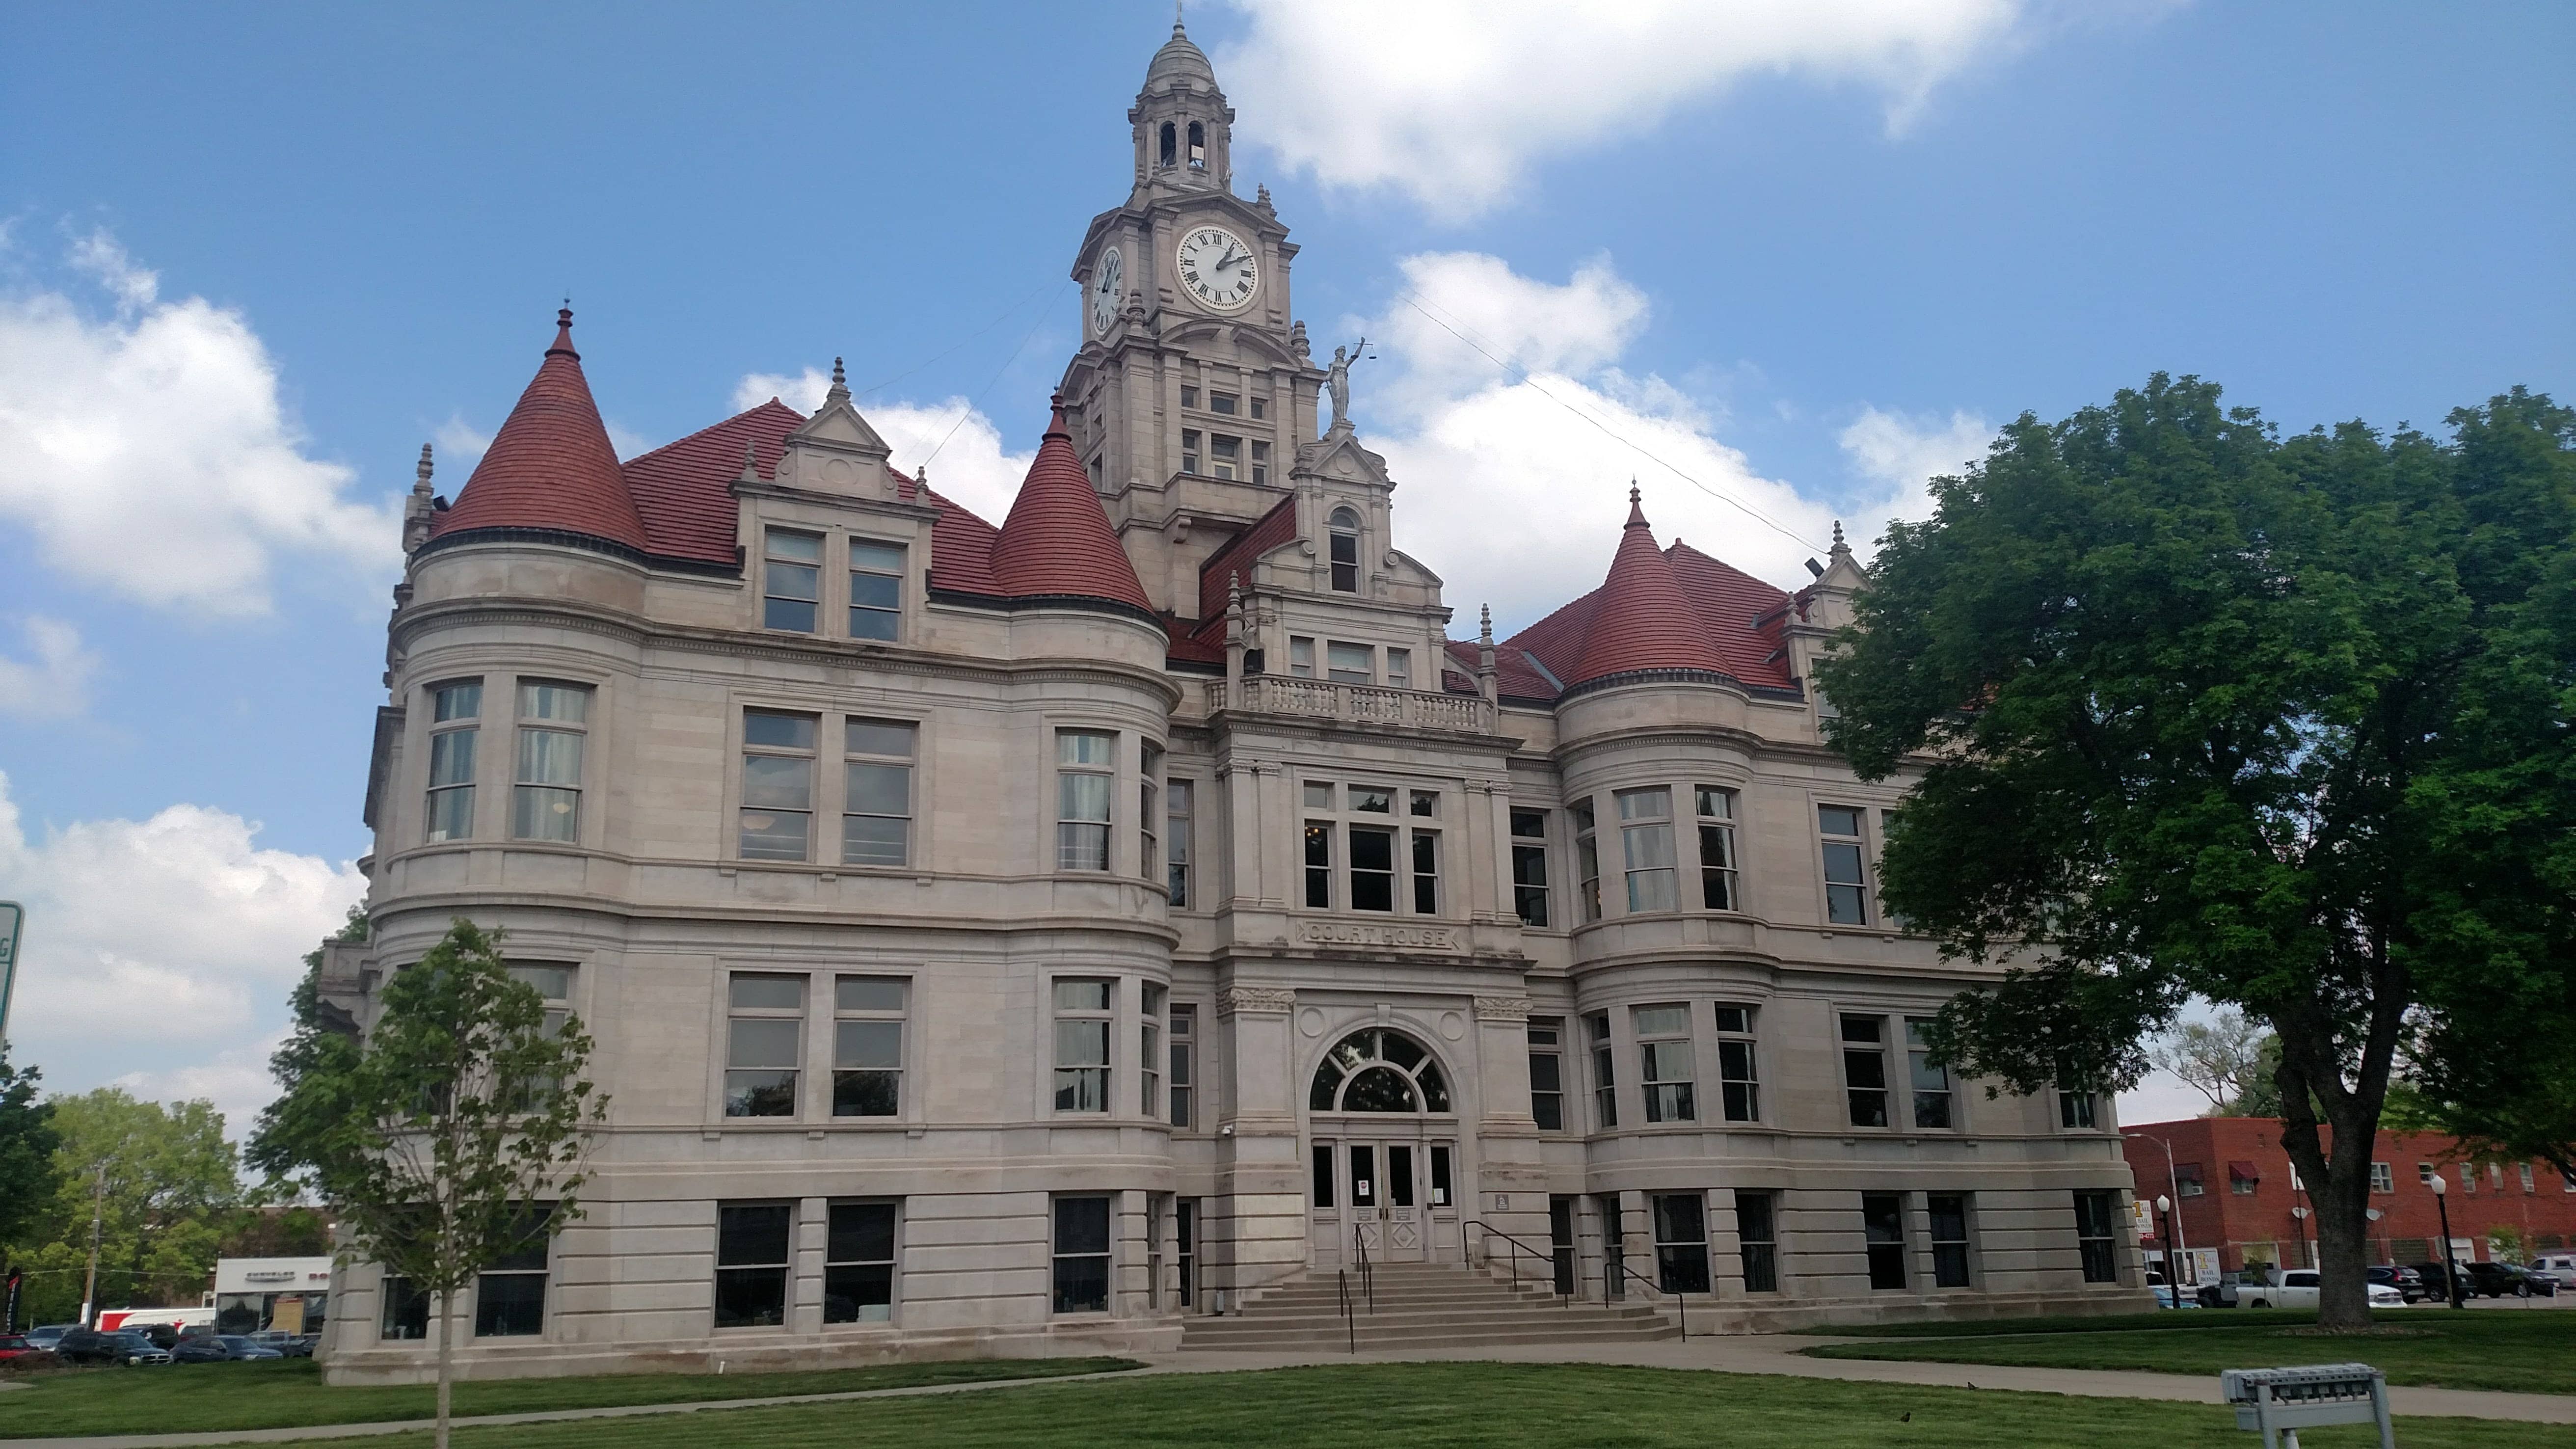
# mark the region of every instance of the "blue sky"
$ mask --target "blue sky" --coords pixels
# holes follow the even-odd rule
[[[1127,107],[1170,18],[1162,5],[623,6],[10,7],[0,30],[0,606],[0,891],[36,904],[14,1038],[65,1089],[111,1080],[253,1107],[296,954],[348,899],[394,545],[385,512],[432,439],[449,494],[532,372],[567,293],[593,388],[624,451],[668,441],[845,357],[871,416],[970,502],[1004,499],[1079,325],[1067,270],[1087,219],[1126,194]],[[2159,370],[2203,373],[2291,429],[2352,417],[2423,424],[2516,383],[2576,394],[2576,10],[2560,4],[2056,4],[1931,0],[1913,7],[1481,6],[1472,25],[1431,6],[1210,5],[1190,17],[1237,109],[1237,190],[1268,184],[1297,241],[1296,308],[1323,341],[1367,331],[1381,346],[1357,377],[1359,422],[1397,469],[1400,543],[1448,578],[1452,607],[1517,626],[1598,579],[1634,473],[1660,529],[1788,583],[1836,516],[1866,539],[2021,410],[2055,418]],[[1528,371],[1507,373],[1430,322],[1436,314]]]

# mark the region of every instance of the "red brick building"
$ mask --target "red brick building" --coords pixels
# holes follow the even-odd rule
[[[2280,1142],[2282,1122],[2272,1118],[2194,1118],[2123,1127],[2126,1159],[2134,1174],[2136,1199],[2148,1204],[2161,1194],[2174,1199],[2176,1248],[2189,1251],[2200,1282],[2254,1263],[2314,1264],[2314,1225],[2302,1214],[2310,1205]],[[2545,1162],[2466,1163],[2447,1136],[2379,1132],[2372,1155],[2370,1261],[2409,1264],[2439,1258],[2439,1216],[2429,1179],[2436,1172],[2446,1177],[2450,1229],[2462,1261],[2515,1257],[2576,1244],[2576,1181]],[[2151,1255],[2161,1252],[2163,1224],[2142,1224],[2142,1247]]]

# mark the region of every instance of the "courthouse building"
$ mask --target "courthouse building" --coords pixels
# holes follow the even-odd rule
[[[1391,544],[1398,480],[1341,415],[1348,380],[1313,349],[1290,296],[1295,247],[1268,196],[1234,194],[1230,109],[1206,57],[1175,27],[1130,111],[1132,186],[1074,245],[1084,338],[1008,515],[987,521],[902,473],[839,377],[812,417],[774,400],[621,464],[595,410],[566,313],[518,405],[453,501],[414,490],[367,793],[370,941],[330,950],[325,993],[366,1022],[385,977],[424,954],[457,915],[502,928],[521,975],[585,1024],[611,1108],[578,1221],[476,1288],[457,1353],[466,1374],[1164,1348],[1345,1268],[1495,1276],[1734,1329],[1880,1317],[2133,1308],[2145,1301],[2111,1103],[2078,1091],[1996,1096],[1929,1063],[1919,1024],[1976,975],[1886,918],[1871,873],[1903,781],[1862,783],[1823,742],[1811,671],[1864,575],[1841,543],[1789,594],[1693,547],[1659,545],[1636,493],[1600,586],[1506,640],[1457,623],[1434,570]],[[420,1298],[362,1264],[335,1284],[326,1357],[342,1379],[420,1374],[436,1340]],[[1608,486],[1565,509],[1621,507]]]

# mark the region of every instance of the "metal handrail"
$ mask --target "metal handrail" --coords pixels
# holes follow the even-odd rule
[[[1512,1264],[1512,1283],[1517,1288],[1523,1280],[1518,1265],[1519,1253],[1525,1248],[1550,1265],[1550,1290],[1559,1294],[1569,1308],[1572,1303],[1572,1291],[1554,1289],[1555,1276],[1554,1272],[1555,1250],[1553,1243],[1544,1255],[1539,1249],[1512,1234],[1503,1232],[1481,1219],[1469,1219],[1463,1226],[1473,1226],[1488,1237],[1500,1237],[1513,1245]],[[1490,1262],[1490,1246],[1486,1250],[1486,1260]]]
[[[1356,1355],[1356,1338],[1352,1299],[1349,1288],[1347,1270],[1336,1270],[1338,1308],[1345,1320],[1348,1351]]]
[[[1666,1290],[1629,1270],[1624,1263],[1624,1246],[1619,1256],[1614,1258],[1604,1253],[1605,1305],[1610,1296],[1611,1274],[1614,1270],[1622,1283],[1633,1282],[1645,1287],[1651,1295],[1672,1299],[1679,1310],[1681,1337],[1688,1338],[1687,1313],[1687,1294],[1677,1290]]]
[[[1362,1224],[1354,1223],[1352,1230],[1357,1263],[1366,1297],[1368,1312],[1374,1316],[1374,1287],[1373,1264],[1368,1251]]]

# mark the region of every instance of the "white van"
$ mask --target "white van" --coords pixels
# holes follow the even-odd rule
[[[2536,1255],[2528,1266],[2528,1270],[2536,1275],[2550,1276],[2561,1290],[2576,1288],[2576,1253],[2552,1252]]]
[[[2239,1305],[2248,1308],[2316,1309],[2320,1303],[2320,1273],[2315,1270],[2274,1270],[2264,1275],[2270,1281],[2239,1287]],[[2397,1308],[2406,1306],[2402,1291],[2392,1286],[2369,1283],[2366,1288],[2370,1308]]]

